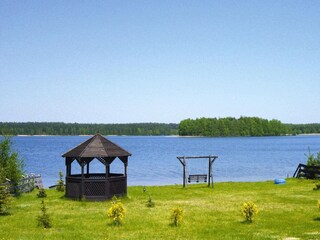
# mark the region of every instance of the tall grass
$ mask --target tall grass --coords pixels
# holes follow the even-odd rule
[[[285,185],[274,185],[272,181],[262,182],[240,183],[216,183],[214,189],[208,188],[204,184],[189,185],[188,189],[184,189],[181,185],[167,186],[148,186],[148,193],[143,192],[143,187],[128,187],[128,196],[120,200],[127,210],[125,222],[122,226],[114,226],[107,216],[107,211],[111,205],[111,201],[99,202],[75,201],[64,198],[63,194],[53,190],[47,190],[46,203],[53,227],[49,229],[38,228],[36,218],[39,214],[39,208],[40,200],[35,192],[23,194],[18,198],[14,198],[11,204],[11,215],[0,216],[0,239],[284,239],[289,238],[312,239],[320,239],[320,214],[317,203],[320,198],[320,191],[313,191],[314,181],[307,180],[289,179]],[[244,221],[241,211],[242,203],[254,200],[260,211],[255,220],[252,224],[248,224]],[[183,221],[179,227],[172,227],[170,220],[170,210],[178,206],[184,209]],[[150,193],[156,203],[156,207],[150,208],[145,205]]]

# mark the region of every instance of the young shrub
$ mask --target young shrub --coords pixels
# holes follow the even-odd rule
[[[320,151],[316,153],[318,154],[317,155],[315,158],[315,156],[312,152],[311,154],[310,148],[309,146],[308,151],[310,153],[304,155],[307,157],[307,166],[320,166]]]
[[[48,212],[47,214],[47,209],[45,205],[45,203],[42,199],[41,204],[41,216],[40,214],[37,218],[39,228],[40,227],[47,228],[51,228],[52,226],[50,218]]]
[[[152,199],[150,195],[149,196],[149,197],[147,201],[146,206],[151,208],[155,206],[155,203]]]
[[[315,190],[320,190],[320,182],[315,184],[315,188],[312,189]]]
[[[63,175],[62,171],[60,171],[59,174],[59,179],[57,183],[56,190],[60,192],[64,192],[65,188],[64,184]]]
[[[177,208],[173,208],[171,211],[170,217],[171,223],[173,226],[177,226],[180,225],[183,219],[183,209],[180,207],[175,207]]]
[[[114,225],[119,226],[123,224],[126,210],[123,205],[120,201],[120,199],[119,201],[115,195],[112,199],[112,204],[110,208],[108,209],[107,214],[109,218],[111,218]]]
[[[6,186],[0,185],[0,215],[4,215],[8,214],[10,199],[10,195],[9,191]]]
[[[0,184],[6,182],[6,179],[10,179],[11,185],[14,188],[11,188],[12,193],[14,193],[18,195],[19,188],[17,187],[19,182],[21,179],[24,172],[24,162],[16,151],[13,151],[12,145],[11,138],[7,136],[5,136],[0,143]]]
[[[249,201],[249,202],[244,203],[242,207],[241,211],[243,215],[246,219],[246,221],[250,223],[253,222],[254,217],[259,211],[257,207],[253,202]]]
[[[47,197],[47,195],[44,188],[40,188],[38,193],[37,196],[39,198],[43,198]]]

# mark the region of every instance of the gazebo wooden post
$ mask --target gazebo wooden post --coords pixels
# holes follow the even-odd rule
[[[109,196],[110,192],[110,178],[109,180],[110,174],[110,165],[108,161],[105,161],[106,172],[105,185],[106,196],[110,197]]]
[[[71,174],[71,165],[72,161],[69,161],[67,167],[67,171],[66,176],[68,176],[68,178]]]
[[[109,178],[110,176],[110,159],[104,159],[105,169],[106,173],[105,171],[106,175],[106,178]]]
[[[81,161],[81,191],[80,198],[83,198],[84,194],[84,170],[85,162],[83,161]]]
[[[127,162],[125,162],[124,165],[124,176],[126,180],[125,182],[124,191],[126,195],[127,193]]]
[[[106,162],[105,166],[106,168],[105,167],[106,171],[106,178],[109,178],[110,172],[110,165]]]
[[[89,176],[89,161],[87,164],[87,170],[86,172]]]
[[[69,158],[67,157],[65,162],[66,166],[66,172],[65,176],[68,177],[69,176],[71,171],[70,172],[71,165],[70,161],[71,162]]]
[[[124,163],[124,176],[127,176],[127,169],[128,163]]]
[[[65,181],[66,189],[66,195],[68,195],[68,188],[69,190],[68,186],[69,182],[68,179],[71,174],[71,168],[72,158],[66,157],[65,161],[66,167]]]
[[[125,157],[124,166],[124,176],[126,180],[125,183],[125,188],[124,189],[126,195],[127,193],[127,171],[128,161],[128,157]]]

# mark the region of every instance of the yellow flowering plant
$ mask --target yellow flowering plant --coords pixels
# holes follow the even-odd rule
[[[171,210],[171,214],[170,217],[171,221],[174,226],[177,226],[182,222],[183,218],[183,209],[180,207],[176,207]]]
[[[241,211],[243,215],[246,219],[246,221],[251,223],[252,222],[253,222],[254,217],[259,211],[257,206],[251,201],[244,203],[242,207]]]
[[[126,211],[126,210],[121,202],[114,196],[112,199],[112,204],[110,208],[108,210],[107,214],[112,220],[114,224],[114,225],[118,226],[123,224]]]

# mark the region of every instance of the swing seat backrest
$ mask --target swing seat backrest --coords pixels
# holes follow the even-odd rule
[[[196,183],[203,182],[207,182],[207,175],[205,174],[192,174],[194,175],[189,175],[188,177],[188,181],[189,183],[194,182],[198,182]]]

